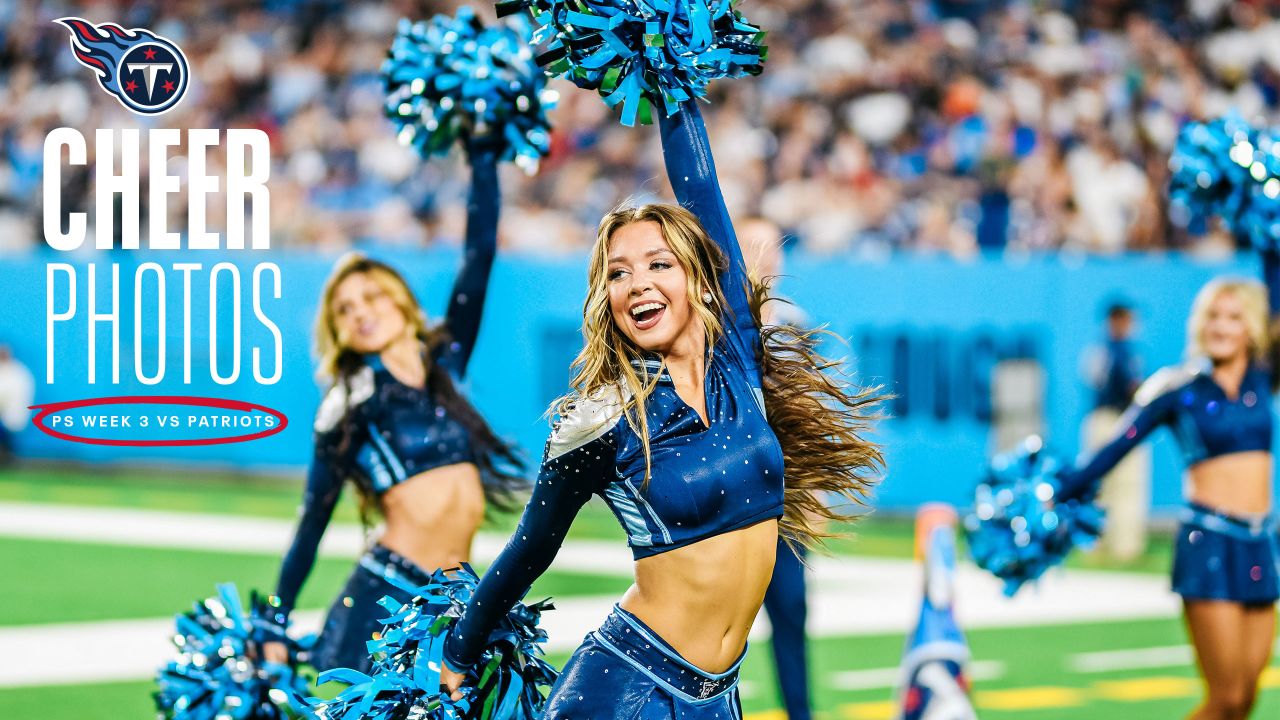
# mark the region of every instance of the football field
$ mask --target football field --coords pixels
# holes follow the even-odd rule
[[[173,615],[214,591],[215,583],[234,581],[242,592],[273,587],[282,550],[289,539],[300,488],[295,482],[249,478],[188,476],[164,472],[128,473],[97,468],[90,470],[8,470],[0,474],[0,564],[6,571],[0,598],[0,719],[43,720],[153,718],[151,672],[166,659]],[[1135,568],[1111,571],[1084,557],[1011,602],[1000,597],[997,584],[971,567],[962,567],[958,581],[958,615],[972,645],[974,698],[981,717],[1038,720],[1179,718],[1191,709],[1200,691],[1174,596],[1167,591],[1168,538],[1156,537],[1149,555]],[[831,556],[815,558],[811,572],[810,624],[815,705],[821,718],[891,719],[898,662],[919,602],[920,569],[911,560],[912,526],[908,520],[874,517],[857,525],[857,538],[837,543]],[[555,597],[557,609],[545,616],[552,660],[559,665],[588,629],[595,626],[630,582],[630,559],[613,518],[601,507],[587,507],[551,571],[536,584],[529,598]],[[350,497],[340,508],[300,602],[299,624],[313,627],[349,572],[363,542]],[[742,697],[749,719],[780,719],[765,620],[758,621],[744,668]],[[477,544],[477,565],[482,567],[499,547],[514,518],[500,517],[489,524]],[[1268,670],[1255,718],[1280,717],[1280,665]]]

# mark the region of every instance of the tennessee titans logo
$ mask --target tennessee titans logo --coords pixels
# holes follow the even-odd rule
[[[164,113],[176,105],[187,88],[189,66],[184,54],[172,41],[140,28],[126,30],[115,24],[105,23],[95,25],[79,18],[67,17],[56,20],[71,31],[70,44],[78,61],[95,72],[103,89],[115,97],[128,109],[137,113],[152,115]]]

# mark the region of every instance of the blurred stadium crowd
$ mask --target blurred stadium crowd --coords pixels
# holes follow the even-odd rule
[[[1216,116],[1233,107],[1255,122],[1273,120],[1280,100],[1280,9],[1271,2],[1097,0],[743,0],[745,17],[768,30],[769,60],[761,78],[719,84],[707,114],[731,211],[774,219],[804,250],[815,253],[882,253],[904,248],[965,256],[981,248],[1066,249],[1089,252],[1226,247],[1225,240],[1167,218],[1164,197],[1168,154],[1183,120]],[[272,0],[262,3],[174,0],[152,3],[0,2],[0,88],[0,251],[41,247],[42,140],[53,127],[132,127],[147,122],[182,128],[260,127],[272,137],[272,246],[337,250],[356,244],[452,244],[460,237],[467,180],[462,160],[423,163],[399,144],[383,114],[379,68],[399,17],[423,18],[456,8],[458,1],[340,2],[336,0]],[[553,114],[553,150],[535,178],[507,169],[502,243],[514,251],[573,252],[590,244],[598,217],[625,198],[644,199],[665,192],[656,132],[621,127],[595,95],[556,81],[562,100]],[[58,17],[69,16],[150,29],[179,43],[191,61],[194,80],[181,106],[156,120],[132,115],[98,88],[91,72],[76,63]],[[64,173],[63,208],[88,211],[93,205],[92,172]],[[172,201],[170,228],[184,227],[186,203]],[[182,174],[181,152],[170,159],[170,173]],[[482,15],[492,18],[491,5],[476,1]],[[210,221],[226,213],[211,205]]]

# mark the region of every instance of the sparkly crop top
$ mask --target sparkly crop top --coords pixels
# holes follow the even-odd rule
[[[333,386],[322,402],[315,419],[314,451],[295,538],[283,561],[276,593],[285,618],[315,561],[318,545],[340,496],[344,478],[351,476],[378,494],[425,471],[442,466],[475,461],[467,429],[438,405],[429,389],[408,386],[395,379],[375,353],[366,357],[366,364],[344,384]],[[462,379],[478,334],[490,272],[495,257],[500,199],[496,159],[492,153],[474,151],[463,266],[457,276],[443,321],[450,341],[435,349],[431,361],[448,371],[456,383]],[[353,430],[343,443],[343,426]]]
[[[1121,418],[1118,431],[1113,439],[1095,452],[1083,466],[1059,473],[1059,499],[1091,498],[1103,477],[1134,447],[1159,426],[1166,425],[1172,430],[1188,465],[1232,453],[1272,450],[1272,374],[1254,362],[1249,364],[1235,399],[1228,397],[1212,376],[1209,364],[1205,362],[1162,369],[1146,381],[1138,391],[1132,404]],[[1273,316],[1280,307],[1280,258],[1267,252],[1263,257],[1265,277]]]
[[[685,102],[678,113],[660,122],[668,175],[678,200],[696,215],[730,260],[719,281],[730,308],[723,318],[724,334],[712,348],[703,379],[708,425],[679,396],[657,360],[642,362],[644,373],[658,373],[657,384],[644,406],[650,437],[651,475],[645,486],[645,459],[641,439],[620,412],[624,399],[616,388],[580,399],[559,420],[548,442],[533,494],[511,539],[486,573],[464,615],[449,636],[444,653],[450,667],[461,670],[475,664],[491,628],[551,564],[576,513],[592,494],[602,497],[626,531],[634,559],[642,559],[783,515],[783,459],[780,445],[765,417],[758,359],[760,336],[749,307],[745,266],[717,182],[703,122],[694,102]]]

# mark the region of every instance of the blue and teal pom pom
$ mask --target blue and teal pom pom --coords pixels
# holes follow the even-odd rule
[[[1268,251],[1280,250],[1280,138],[1273,130],[1260,130],[1249,125],[1239,115],[1232,114],[1207,123],[1193,122],[1183,126],[1169,162],[1171,172],[1169,191],[1171,215],[1181,224],[1217,216],[1240,244]]]
[[[1101,532],[1103,512],[1094,505],[1073,500],[1055,503],[1057,488],[1056,474],[1062,466],[1052,457],[1041,452],[1039,438],[1031,438],[1017,450],[994,457],[987,478],[976,488],[974,508],[963,520],[970,553],[977,565],[1005,581],[1004,594],[1011,596],[1025,583],[1036,579],[1049,569],[1062,563],[1073,548],[1091,546]]]
[[[391,613],[381,637],[368,643],[374,666],[368,675],[347,668],[322,672],[320,682],[337,680],[350,686],[332,700],[310,699],[312,714],[327,720],[463,720],[530,720],[541,717],[546,692],[558,676],[556,670],[542,658],[546,632],[538,627],[541,612],[551,608],[549,601],[528,605],[517,602],[489,638],[488,645],[463,685],[464,697],[456,702],[439,690],[445,640],[451,627],[473,596],[478,579],[469,566],[434,573],[429,584],[417,589],[418,596],[404,606],[387,597],[381,603]]]
[[[530,25],[521,18],[487,28],[469,7],[463,6],[453,18],[440,14],[427,21],[412,23],[402,19],[382,71],[387,94],[385,104],[386,115],[396,124],[401,141],[414,147],[423,158],[447,154],[455,141],[478,141],[492,148],[502,160],[511,160],[531,174],[550,149],[550,126],[546,114],[558,102],[558,94],[546,87],[547,78],[533,58]]]
[[[1254,153],[1255,159],[1250,165],[1250,176],[1254,181],[1249,184],[1249,193],[1245,203],[1246,211],[1240,215],[1238,235],[1249,240],[1257,250],[1272,252],[1280,251],[1280,138],[1270,133],[1260,133]]]
[[[295,642],[271,618],[273,610],[255,594],[251,598],[252,611],[246,615],[234,584],[218,585],[218,595],[195,604],[193,611],[177,616],[174,640],[179,656],[158,670],[155,700],[162,717],[172,720],[284,720],[290,716],[285,708],[301,709],[307,692],[307,681],[295,671],[297,654],[306,649],[310,639]],[[261,644],[272,641],[284,642],[289,651],[290,663],[285,665],[261,661]]]
[[[763,31],[746,21],[734,6],[737,0],[502,0],[497,4],[500,16],[527,9],[537,26],[533,37],[541,50],[537,60],[551,74],[564,77],[580,87],[599,91],[610,107],[622,104],[621,121],[626,125],[652,122],[651,104],[670,116],[684,100],[703,97],[711,80],[760,74],[767,55]]]

